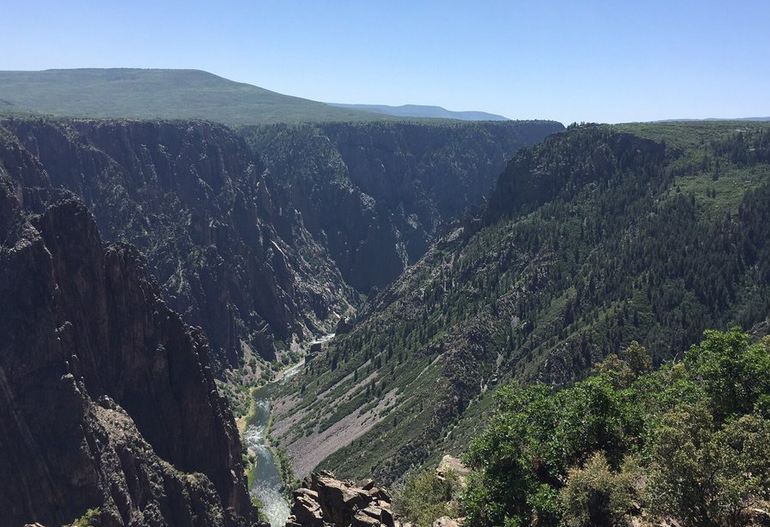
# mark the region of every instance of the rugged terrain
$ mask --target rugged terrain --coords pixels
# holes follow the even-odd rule
[[[239,440],[227,402],[217,391],[208,362],[208,344],[200,331],[189,327],[163,301],[137,249],[123,244],[102,245],[94,220],[86,208],[70,194],[27,189],[13,183],[0,168],[0,376],[0,525],[13,527],[35,520],[53,526],[73,521],[90,509],[102,526],[231,526],[251,524],[255,514],[246,491]],[[35,214],[26,215],[20,203]]]
[[[286,189],[292,204],[301,212],[305,226],[328,250],[348,284],[363,292],[389,284],[409,265],[421,257],[444,225],[471,208],[477,207],[491,190],[506,161],[520,148],[537,143],[547,136],[563,129],[561,124],[551,121],[509,121],[502,123],[333,123],[298,126],[279,125],[245,129],[246,138],[262,156],[275,181]]]
[[[9,227],[3,312],[9,314],[1,333],[10,335],[5,371],[14,373],[6,385],[8,442],[16,447],[5,461],[10,472],[21,462],[31,471],[24,484],[8,491],[15,519],[66,522],[96,506],[106,525],[151,522],[161,517],[173,524],[238,524],[252,514],[243,486],[241,452],[227,407],[214,388],[213,378],[227,380],[218,386],[240,412],[247,406],[245,387],[269,378],[277,363],[292,360],[299,343],[332,331],[354,315],[361,293],[373,293],[418,258],[454,217],[482,202],[504,160],[521,147],[536,142],[562,126],[551,122],[476,123],[443,125],[338,125],[235,129],[200,121],[183,122],[10,117],[0,120],[0,168],[7,180]],[[21,287],[33,288],[32,277],[17,279],[26,272],[47,280],[39,262],[27,267],[11,261],[28,238],[13,238],[11,226],[24,224],[56,271],[39,298],[32,295],[25,309],[44,309],[49,301],[56,341],[45,364],[13,362],[17,349],[45,350],[25,339],[41,339],[47,328],[16,304],[24,298]],[[62,378],[75,396],[49,395],[49,384]],[[43,415],[53,397],[73,406]],[[65,435],[60,451],[52,447],[53,434]],[[98,233],[114,245],[103,249]],[[74,492],[80,498],[60,506]],[[38,501],[55,494],[46,507]],[[61,468],[48,466],[61,456]],[[67,470],[81,475],[67,480]]]
[[[595,125],[575,126],[517,154],[502,174],[486,209],[460,223],[431,247],[424,257],[367,304],[350,333],[338,335],[324,352],[311,356],[303,373],[292,380],[275,404],[274,434],[295,462],[301,476],[318,464],[344,477],[372,477],[389,482],[444,451],[461,450],[483,422],[491,401],[485,391],[506,379],[564,384],[581,378],[597,361],[637,340],[646,345],[657,365],[699,340],[704,329],[736,323],[760,333],[767,327],[770,262],[767,201],[770,190],[770,135],[765,125],[746,123],[672,123],[615,127]]]
[[[1,122],[0,160],[12,177],[30,192],[63,187],[81,197],[94,215],[105,240],[130,242],[144,253],[169,305],[191,324],[202,327],[215,351],[214,358],[223,367],[239,366],[257,356],[272,360],[293,341],[334,327],[339,317],[347,312],[354,297],[329,259],[303,226],[300,218],[281,197],[274,194],[260,160],[237,134],[224,126],[201,122],[182,123],[138,121],[61,121],[42,119],[8,119]]]
[[[308,140],[303,128],[257,143],[249,132],[250,146],[240,134],[222,125],[200,122],[65,120],[10,118],[0,121],[0,161],[12,177],[29,191],[64,188],[80,196],[94,215],[105,240],[130,242],[144,253],[169,305],[191,324],[202,327],[211,344],[217,371],[249,365],[244,382],[253,382],[268,368],[263,361],[286,355],[294,343],[334,329],[339,320],[351,316],[359,296],[348,284],[364,289],[396,277],[409,258],[419,257],[441,220],[480,200],[491,183],[491,174],[515,149],[538,140],[560,125],[553,123],[508,123],[489,129],[471,124],[441,128],[401,125],[381,130],[377,126],[334,125],[337,149],[358,152],[358,140],[377,151],[378,170],[369,169],[364,158],[327,152],[318,143],[328,144],[328,139]],[[286,162],[296,163],[296,171],[276,162],[272,173],[266,172],[260,151],[268,161],[292,154]],[[402,241],[400,228],[413,216],[416,234]],[[452,189],[459,182],[469,197],[458,200]],[[377,189],[394,188],[387,196]]]
[[[288,478],[287,454],[298,477],[326,468],[345,478],[372,478],[388,485],[448,453],[459,454],[489,421],[493,390],[501,383],[573,386],[609,357],[641,341],[658,367],[701,339],[704,329],[740,325],[756,336],[768,333],[770,286],[770,128],[764,123],[736,122],[563,126],[550,121],[313,123],[249,126],[238,129],[203,121],[150,121],[13,117],[0,119],[0,258],[3,344],[0,367],[2,445],[1,470],[20,473],[20,483],[3,489],[11,521],[67,522],[95,507],[105,524],[243,525],[254,519],[243,481],[242,452],[224,394],[240,413],[248,407],[247,387],[267,381],[309,345],[310,354],[269,389],[273,416],[264,425],[278,446],[276,468]],[[345,509],[343,523],[385,521],[391,502],[370,489],[333,483],[356,504]],[[315,524],[331,514],[316,474],[296,497],[298,515]],[[559,467],[560,477],[587,460],[577,457]],[[310,346],[311,339],[336,332],[335,338]]]

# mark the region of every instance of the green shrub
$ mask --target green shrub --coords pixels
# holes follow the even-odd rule
[[[98,527],[101,511],[99,508],[91,508],[86,510],[84,514],[73,522],[70,527]]]
[[[637,488],[639,476],[636,462],[632,457],[626,460],[619,471],[613,471],[603,453],[597,452],[580,468],[574,468],[569,471],[567,482],[560,492],[559,496],[562,509],[564,524],[569,527],[610,527],[621,524],[628,513],[634,508],[637,498]]]
[[[673,515],[689,525],[706,527],[717,526],[737,527],[751,524],[750,510],[770,497],[770,421],[756,415],[746,415],[730,421],[722,428],[715,427],[713,419],[702,405],[677,410],[666,415],[653,448],[654,458],[650,471],[648,494],[655,511],[661,514]]]
[[[598,367],[595,375],[561,390],[541,385],[503,387],[498,393],[499,406],[487,430],[473,441],[465,458],[472,469],[464,501],[469,526],[576,526],[624,524],[629,513],[676,519],[680,524],[695,527],[737,527],[751,524],[755,508],[765,509],[770,496],[770,350],[767,339],[757,342],[735,328],[726,332],[706,331],[704,340],[687,353],[684,360],[647,373],[650,364],[642,347],[633,343],[621,356],[614,355]]]
[[[455,517],[459,515],[458,500],[461,488],[458,476],[451,471],[443,478],[430,471],[423,471],[414,474],[407,478],[403,488],[396,496],[394,502],[396,510],[402,517],[413,523],[418,527],[430,527],[437,518],[444,516]]]

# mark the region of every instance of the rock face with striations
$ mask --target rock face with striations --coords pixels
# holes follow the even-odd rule
[[[210,341],[218,365],[236,367],[251,350],[270,360],[276,355],[276,339],[287,343],[334,327],[340,315],[349,309],[350,292],[322,248],[316,243],[265,174],[261,161],[237,133],[225,127],[202,122],[51,120],[29,118],[0,120],[0,164],[31,195],[63,187],[79,196],[94,215],[101,232],[107,241],[124,241],[136,246],[147,256],[150,269],[160,284],[164,299],[190,324],[202,327]]]
[[[150,279],[143,259],[135,248],[122,244],[103,246],[91,215],[78,200],[66,195],[39,207],[38,214],[27,216],[22,210],[19,199],[34,207],[36,196],[13,186],[0,167],[0,474],[0,526],[17,526],[32,521],[54,526],[70,522],[91,508],[98,508],[100,526],[239,526],[251,524],[254,514],[244,483],[240,443],[230,411],[217,390],[208,363],[208,345],[201,333],[189,327],[160,298],[160,292]]]
[[[494,184],[506,161],[517,151],[563,129],[562,124],[552,121],[512,121],[506,122],[438,123],[335,123],[295,126],[280,125],[249,128],[245,133],[247,140],[262,154],[269,169],[280,183],[285,185],[308,230],[326,247],[348,283],[363,293],[386,285],[422,256],[443,225],[462,214],[465,209],[479,206]]]
[[[106,241],[131,243],[142,251],[167,303],[190,324],[202,327],[209,339],[216,371],[245,364],[255,354],[269,360],[293,341],[333,331],[339,320],[352,314],[360,293],[386,285],[423,254],[443,223],[481,202],[507,158],[518,149],[562,128],[557,122],[536,122],[430,124],[382,123],[253,128],[240,132],[212,123],[78,119],[7,118],[0,120],[0,163],[29,196],[23,208],[62,187],[78,195],[92,213]]]

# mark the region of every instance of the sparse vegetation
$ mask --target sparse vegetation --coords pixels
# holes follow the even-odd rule
[[[99,518],[101,514],[101,510],[98,508],[91,508],[86,510],[84,514],[73,522],[70,527],[99,527]]]
[[[435,472],[428,470],[423,470],[412,474],[407,478],[403,487],[395,497],[396,512],[418,527],[430,527],[436,519],[445,516],[452,518],[457,517],[460,511],[459,502],[461,487],[458,476],[453,472],[448,473],[445,477],[438,476]]]
[[[273,452],[274,456],[281,479],[284,484],[284,490],[288,498],[291,494],[291,491],[299,487],[300,483],[293,470],[291,461],[285,451],[286,450],[274,445],[271,448]]]

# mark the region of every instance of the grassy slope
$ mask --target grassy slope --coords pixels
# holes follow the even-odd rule
[[[665,143],[668,147],[681,150],[682,154],[674,165],[685,166],[700,163],[707,155],[707,146],[709,142],[723,140],[737,133],[749,133],[757,130],[770,128],[770,123],[759,121],[682,121],[659,123],[626,123],[613,126],[619,131],[623,131],[656,141]],[[746,167],[738,167],[727,164],[723,167],[718,178],[714,177],[713,170],[703,170],[678,176],[668,195],[678,192],[695,195],[700,206],[711,213],[735,213],[745,192],[755,188],[767,179],[769,168],[765,165]]]
[[[277,93],[248,84],[231,81],[200,70],[122,69],[85,69],[30,71],[0,71],[0,113],[22,113],[29,112],[74,117],[106,117],[184,119],[203,119],[234,125],[242,125],[279,122],[361,121],[382,119],[387,117],[358,110],[333,107],[323,103]]]

